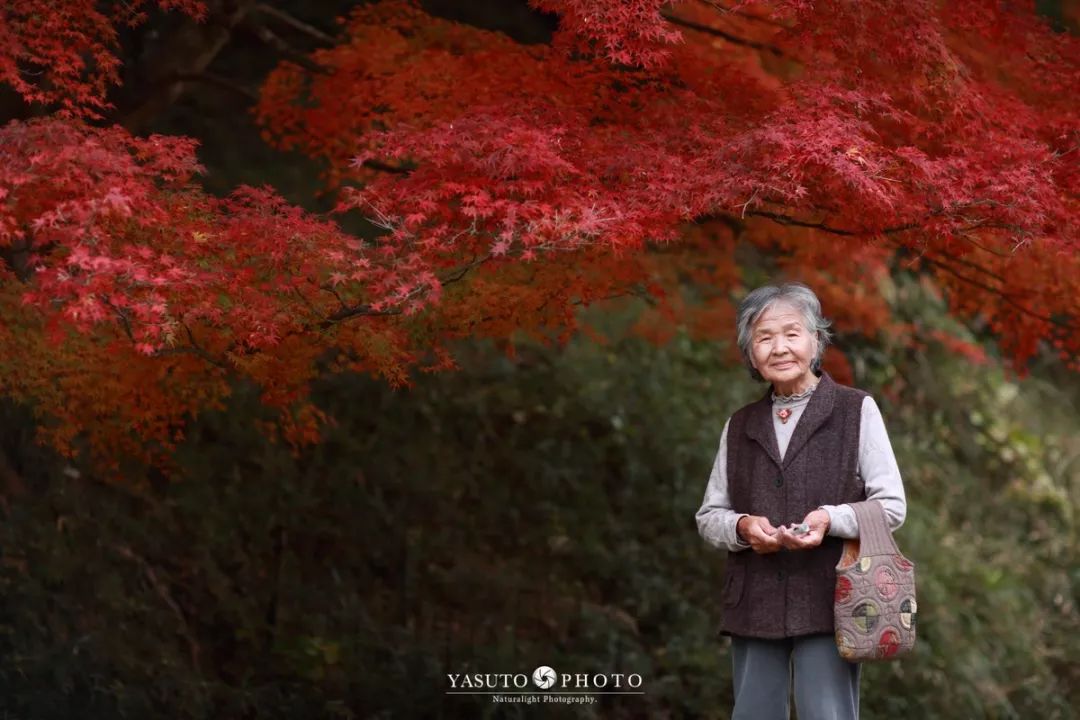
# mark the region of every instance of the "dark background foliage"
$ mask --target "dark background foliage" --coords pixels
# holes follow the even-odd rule
[[[328,377],[316,391],[319,403],[338,420],[321,444],[296,455],[261,432],[259,404],[241,387],[228,410],[200,418],[178,455],[179,479],[151,479],[134,488],[101,482],[33,445],[24,409],[6,407],[4,446],[20,484],[4,506],[0,694],[10,718],[372,717],[723,717],[730,702],[729,655],[715,631],[721,555],[702,544],[693,521],[726,415],[763,391],[741,368],[724,366],[722,346],[680,338],[660,349],[634,339],[573,343],[562,351],[523,345],[515,361],[482,346],[462,346],[468,370],[421,379],[405,392],[356,376]],[[877,394],[904,474],[911,510],[897,541],[918,564],[921,618],[918,654],[907,661],[865,668],[863,703],[867,717],[1068,718],[1077,703],[1076,538],[1077,388],[1049,366],[1021,383],[991,367],[974,368],[940,349],[898,355],[877,346],[854,353],[857,385],[874,390],[903,379],[909,389],[897,403]],[[486,698],[448,697],[445,672],[529,672],[539,664],[587,672],[640,672],[646,696],[610,699],[583,710],[494,706]],[[917,283],[903,279],[895,289],[898,306],[927,327],[951,322]],[[598,317],[614,338],[633,311],[631,306]]]
[[[625,333],[640,307],[610,302],[590,319],[612,338],[608,344],[579,340],[560,350],[522,342],[514,359],[478,342],[460,346],[461,372],[416,378],[415,386],[399,391],[363,376],[327,376],[313,392],[334,421],[321,444],[296,453],[272,438],[254,388],[238,387],[229,408],[194,419],[171,478],[150,471],[114,483],[37,445],[28,408],[0,405],[0,709],[2,717],[38,720],[135,718],[724,717],[730,704],[730,658],[716,631],[718,579],[725,559],[699,539],[693,522],[726,416],[764,391],[729,361],[729,347],[683,337],[659,349]],[[858,384],[880,402],[905,479],[911,510],[897,541],[918,564],[921,621],[918,653],[907,661],[865,668],[863,704],[866,717],[1069,718],[1080,703],[1077,530],[1080,459],[1080,383],[1048,361],[1021,382],[992,363],[977,367],[931,343],[923,353],[840,336]],[[199,137],[207,187],[221,193],[241,183],[272,184],[293,200],[323,210],[316,164],[263,146],[247,109],[260,79],[281,57],[252,31],[239,28],[206,72],[227,82],[199,81],[170,103],[155,100],[165,59],[158,43],[175,21],[163,15],[125,36],[127,85],[116,94],[117,116],[138,129]],[[495,706],[485,698],[447,697],[447,672],[529,672],[540,663],[577,672],[639,672],[647,694],[578,709]],[[550,20],[517,4],[432,2],[433,11],[537,42],[550,30]],[[899,273],[883,291],[917,327],[969,335],[948,318],[938,297],[914,279]],[[328,33],[347,3],[278,4]],[[310,51],[311,38],[277,26],[292,46]],[[768,277],[768,268],[747,268],[747,279]],[[7,118],[27,112],[5,99]]]

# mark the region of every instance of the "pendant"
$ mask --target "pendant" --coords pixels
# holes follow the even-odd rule
[[[782,408],[777,410],[777,415],[782,423],[786,424],[792,413],[791,408]]]

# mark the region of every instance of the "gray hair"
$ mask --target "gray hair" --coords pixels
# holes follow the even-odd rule
[[[802,314],[805,326],[816,338],[816,352],[810,367],[815,373],[820,370],[822,358],[831,338],[829,330],[831,323],[823,317],[819,299],[809,287],[802,283],[792,282],[778,286],[768,285],[757,288],[748,294],[740,303],[737,314],[737,342],[745,363],[753,379],[759,381],[764,381],[764,377],[752,366],[750,350],[751,336],[754,325],[766,310],[776,304],[781,303],[791,306]]]

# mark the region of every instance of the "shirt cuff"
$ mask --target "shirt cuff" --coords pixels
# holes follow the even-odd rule
[[[749,543],[743,541],[740,537],[737,529],[738,523],[743,517],[747,517],[749,514],[738,514],[733,517],[731,529],[731,535],[734,545],[741,549],[748,549],[751,547]]]
[[[842,505],[822,505],[819,509],[825,510],[831,519],[827,535],[848,539],[853,539],[859,536],[856,516],[850,505],[844,504]]]

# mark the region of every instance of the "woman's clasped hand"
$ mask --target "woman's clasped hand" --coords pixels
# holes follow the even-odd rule
[[[753,551],[762,554],[774,553],[783,550],[803,550],[819,546],[827,533],[830,521],[828,513],[824,510],[816,509],[807,514],[802,522],[809,526],[809,532],[797,535],[793,530],[794,526],[782,525],[778,527],[772,525],[767,517],[747,515],[739,519],[737,526],[738,534],[748,543]]]

